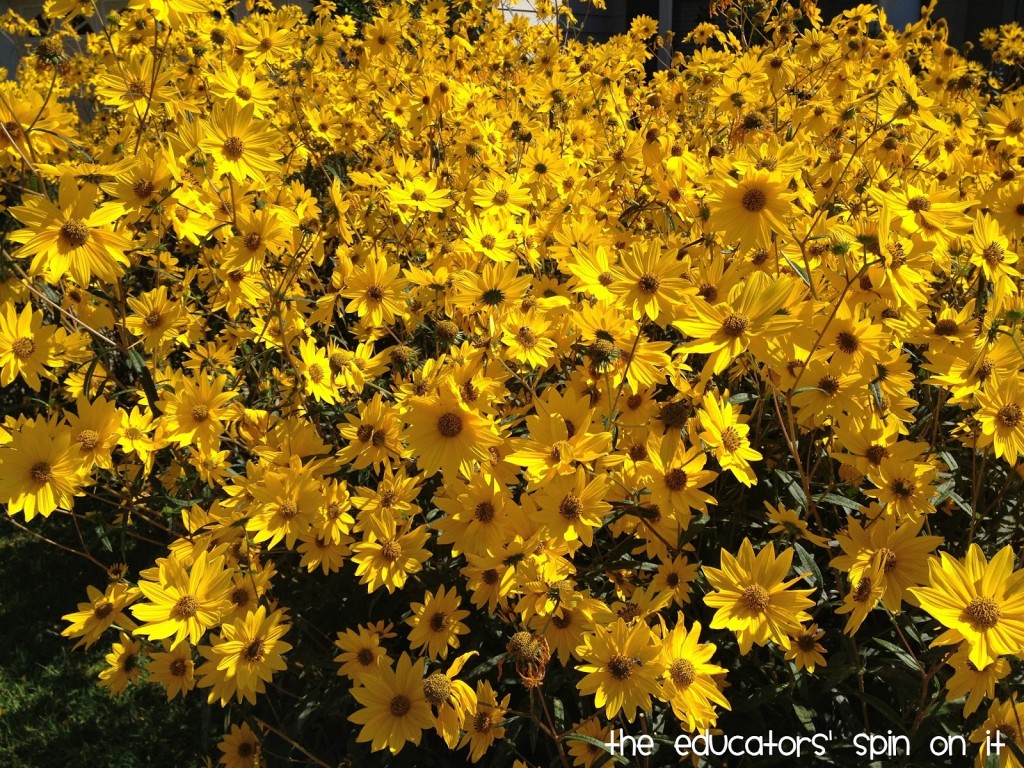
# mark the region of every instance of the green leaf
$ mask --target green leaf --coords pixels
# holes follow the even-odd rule
[[[920,668],[905,648],[880,638],[873,638],[873,642],[896,656],[904,664],[915,672],[920,672]]]
[[[606,743],[602,742],[596,738],[588,735],[575,733],[567,734],[563,737],[563,741],[580,741],[595,747],[599,748],[610,755],[615,763],[621,765],[628,765],[628,761],[622,755],[612,755]]]
[[[807,273],[804,269],[787,256],[783,255],[785,259],[791,267],[801,278],[809,287],[811,283]]]
[[[821,572],[813,556],[799,543],[794,543],[793,547],[797,561],[803,571],[809,572],[811,577],[807,580],[815,587],[822,588],[823,580]]]
[[[859,511],[863,506],[856,501],[843,496],[839,494],[829,492],[814,497],[816,502],[822,502],[831,504],[855,511]]]

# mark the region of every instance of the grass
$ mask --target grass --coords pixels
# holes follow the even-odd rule
[[[59,636],[65,624],[59,617],[76,609],[77,603],[86,599],[86,585],[102,586],[105,577],[96,567],[18,530],[5,519],[0,520],[0,765],[10,768],[93,765],[115,768],[199,765],[215,747],[218,724],[211,727],[210,712],[201,696],[168,702],[161,687],[150,685],[132,686],[123,696],[112,698],[96,684],[98,674],[105,666],[103,658],[117,634],[111,629],[91,650],[73,649],[74,641]],[[33,526],[55,539],[60,532],[61,520]]]

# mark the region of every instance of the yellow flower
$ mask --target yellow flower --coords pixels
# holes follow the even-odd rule
[[[280,639],[289,629],[291,625],[283,624],[284,614],[280,609],[268,615],[266,606],[260,605],[255,611],[251,611],[244,617],[236,619],[233,625],[225,624],[221,629],[223,641],[213,646],[215,656],[220,656],[217,666],[237,688],[239,696],[255,704],[259,684],[270,682],[274,672],[285,669],[286,665],[281,656],[293,647]]]
[[[156,580],[141,580],[138,585],[141,593],[149,602],[134,605],[131,609],[134,617],[144,624],[134,632],[154,641],[172,637],[171,650],[187,639],[192,645],[197,644],[207,629],[216,626],[225,612],[231,607],[228,597],[231,581],[231,571],[224,568],[224,556],[211,557],[207,552],[199,556],[188,571],[175,557],[160,559]]]
[[[26,423],[12,435],[10,441],[0,449],[0,500],[7,504],[7,513],[12,516],[23,511],[27,523],[37,515],[48,517],[57,507],[70,510],[73,504],[73,497],[82,493],[81,488],[87,482],[78,448],[72,446],[70,430],[56,429],[40,418]]]
[[[754,644],[764,645],[771,640],[787,651],[790,647],[790,637],[800,631],[800,623],[811,619],[806,610],[814,604],[808,597],[814,589],[791,589],[803,576],[784,581],[790,570],[794,551],[789,548],[776,557],[773,543],[769,543],[755,556],[750,540],[745,538],[740,548],[738,559],[724,549],[721,554],[722,568],[718,569],[705,566],[703,570],[715,592],[705,597],[705,604],[717,609],[710,626],[714,629],[728,629],[736,632],[741,654],[746,654]]]
[[[141,643],[131,639],[125,632],[120,632],[120,642],[113,643],[111,652],[105,656],[106,668],[99,673],[100,686],[108,688],[110,695],[116,695],[122,693],[129,683],[133,683],[138,680],[142,672],[141,661]]]
[[[983,669],[1002,655],[1019,653],[1024,646],[1024,570],[1013,572],[1014,550],[1007,545],[989,562],[978,545],[972,543],[963,564],[942,551],[939,558],[929,559],[929,586],[909,589],[922,607],[948,629],[933,642],[933,646],[967,642],[970,660],[978,669]]]
[[[446,382],[435,397],[413,397],[407,400],[405,419],[408,426],[404,436],[415,453],[424,476],[428,477],[441,470],[446,480],[450,481],[460,475],[471,477],[473,470],[473,461],[484,462],[490,458],[488,449],[502,442],[492,422],[464,405],[451,382]]]
[[[250,768],[261,763],[261,747],[259,739],[246,722],[240,726],[232,724],[230,730],[218,744],[218,749],[223,753],[218,763],[228,768]]]
[[[54,326],[43,325],[43,313],[33,311],[31,304],[25,305],[19,315],[13,303],[7,303],[0,315],[0,386],[8,387],[19,375],[35,392],[40,390],[40,377],[51,378],[48,368],[57,365],[59,360],[53,347]]]
[[[56,284],[67,274],[81,287],[87,287],[95,276],[108,283],[116,281],[129,263],[125,254],[131,247],[130,240],[109,226],[121,215],[122,206],[111,204],[94,207],[100,193],[96,186],[87,183],[80,189],[72,172],[66,172],[60,178],[57,205],[53,204],[44,196],[27,196],[23,205],[11,208],[9,212],[28,227],[10,233],[11,240],[24,244],[17,254],[32,257],[31,274],[44,276],[48,283]]]
[[[423,731],[433,725],[433,717],[423,691],[424,658],[413,663],[408,654],[403,653],[393,671],[390,667],[381,667],[376,675],[367,678],[362,686],[352,689],[352,695],[362,708],[350,715],[349,720],[362,726],[356,742],[371,742],[371,751],[375,752],[386,748],[393,754],[400,752],[407,743],[419,745]]]
[[[477,682],[475,711],[467,713],[465,734],[458,747],[468,747],[471,762],[476,764],[496,740],[504,736],[505,730],[502,724],[511,696],[507,695],[499,702],[496,694],[487,680]]]
[[[595,706],[604,708],[606,717],[611,720],[621,711],[630,723],[634,721],[638,710],[649,712],[651,708],[651,698],[659,693],[658,679],[666,667],[660,659],[660,646],[648,626],[640,621],[630,627],[620,618],[609,626],[595,625],[592,632],[586,634],[576,652],[584,662],[576,668],[585,675],[576,686],[585,695],[595,695]]]
[[[413,628],[409,635],[410,648],[414,650],[425,646],[428,657],[432,659],[446,659],[449,647],[457,649],[460,645],[458,636],[468,633],[470,629],[461,621],[470,615],[469,611],[459,609],[461,599],[454,587],[448,593],[442,585],[435,594],[426,593],[424,603],[411,602],[412,615],[405,621]]]
[[[701,624],[695,621],[687,631],[681,612],[675,626],[664,638],[661,650],[661,661],[666,670],[666,674],[660,695],[661,699],[668,702],[676,716],[689,732],[715,726],[717,719],[716,706],[731,709],[729,702],[721,692],[713,677],[727,673],[725,669],[710,662],[717,648],[712,643],[700,643]]]

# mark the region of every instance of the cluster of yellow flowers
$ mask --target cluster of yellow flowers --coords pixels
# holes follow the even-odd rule
[[[696,52],[667,61],[652,18],[601,44],[575,42],[569,10],[508,19],[490,3],[394,2],[359,24],[323,0],[307,20],[296,7],[262,8],[237,23],[214,1],[133,0],[73,56],[69,20],[88,3],[49,0],[51,31],[0,88],[0,170],[5,198],[0,272],[0,371],[6,418],[0,431],[0,498],[15,526],[68,521],[66,547],[107,568],[87,532],[120,539],[121,565],[68,616],[64,634],[87,647],[118,634],[100,681],[114,693],[144,681],[225,705],[273,696],[301,643],[311,655],[330,632],[356,741],[394,754],[429,737],[473,761],[514,747],[505,729],[529,721],[561,764],[603,765],[600,746],[613,720],[673,722],[687,732],[714,727],[730,704],[727,687],[766,663],[800,677],[822,674],[829,631],[864,685],[861,642],[895,631],[885,653],[911,659],[922,681],[907,725],[916,733],[927,706],[967,696],[965,716],[992,700],[971,738],[999,729],[1019,745],[1024,707],[1011,693],[1024,653],[1024,569],[1020,564],[1024,443],[1024,305],[1017,262],[1024,225],[1024,98],[952,48],[927,7],[922,21],[898,32],[874,6],[862,5],[825,24],[811,2],[730,3],[722,25],[702,24],[688,37]],[[221,741],[222,764],[251,767],[273,725],[253,716]],[[311,593],[335,623],[315,627]],[[154,564],[131,558],[153,544],[164,548]],[[1019,29],[987,42],[1020,46]]]

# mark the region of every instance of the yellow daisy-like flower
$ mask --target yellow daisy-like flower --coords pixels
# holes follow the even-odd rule
[[[745,246],[769,245],[773,231],[780,234],[786,233],[786,220],[793,210],[793,197],[787,190],[787,184],[780,174],[764,169],[755,169],[747,173],[738,181],[728,176],[711,184],[712,194],[705,200],[712,214],[708,226],[721,232],[726,243],[742,241]]]
[[[283,624],[284,614],[280,609],[268,615],[266,606],[261,605],[254,611],[250,611],[245,617],[236,619],[233,625],[224,624],[221,630],[223,641],[213,647],[214,654],[220,657],[217,666],[235,685],[239,694],[250,702],[255,704],[257,689],[262,690],[262,685],[270,681],[274,672],[286,669],[286,664],[281,656],[293,647],[280,639],[289,629],[291,625]]]
[[[449,382],[440,388],[436,397],[411,397],[406,404],[408,409],[405,416],[408,427],[404,435],[417,457],[417,462],[422,469],[424,476],[428,477],[441,470],[447,480],[460,475],[470,477],[473,471],[473,461],[484,462],[490,459],[489,449],[502,443],[491,420],[464,406],[453,385]]]
[[[409,635],[410,648],[414,650],[426,646],[427,655],[432,659],[443,659],[447,658],[449,648],[459,648],[458,635],[469,633],[469,629],[461,620],[469,616],[469,611],[459,609],[461,598],[454,587],[448,592],[442,585],[435,594],[426,593],[424,603],[414,602],[410,604],[413,614],[405,621],[413,628]]]
[[[220,742],[217,748],[223,753],[218,763],[228,768],[250,768],[261,763],[261,747],[259,739],[246,722],[240,726],[232,724],[229,732]]]
[[[993,382],[978,392],[976,396],[981,407],[975,416],[981,424],[983,438],[979,442],[979,446],[992,444],[997,458],[1004,458],[1011,466],[1016,464],[1019,456],[1024,456],[1024,389],[1021,385],[1022,376],[1018,374]]]
[[[33,311],[31,304],[26,304],[19,315],[14,303],[8,303],[0,315],[0,386],[8,387],[19,375],[35,392],[40,390],[40,377],[49,378],[48,367],[56,365],[58,361],[54,353],[52,338],[56,326],[43,325],[43,313]]]
[[[425,659],[421,658],[414,663],[408,654],[403,653],[394,670],[389,667],[382,667],[376,675],[367,679],[362,686],[352,689],[352,695],[362,707],[348,717],[350,721],[363,726],[357,738],[358,743],[371,742],[371,751],[375,752],[386,748],[393,754],[399,753],[407,743],[419,745],[423,731],[433,726],[433,717],[423,691],[423,682]]]
[[[38,515],[47,517],[57,508],[72,509],[73,499],[88,480],[82,471],[82,464],[77,445],[72,444],[70,430],[56,429],[40,418],[25,424],[11,436],[11,441],[0,450],[0,500],[7,504],[7,513],[12,516],[20,512],[24,512],[26,523]]]
[[[732,708],[714,680],[714,676],[726,674],[726,669],[709,662],[717,649],[712,643],[700,643],[701,624],[695,621],[688,631],[680,612],[675,626],[664,638],[661,650],[661,661],[666,670],[660,697],[669,703],[674,713],[687,730],[694,731],[713,726],[717,720],[716,707]]]
[[[989,562],[978,545],[972,543],[963,564],[942,551],[939,558],[929,559],[929,586],[907,590],[920,602],[921,607],[949,629],[933,641],[933,646],[966,642],[969,648],[969,660],[980,670],[1004,655],[1019,653],[1024,646],[1024,570],[1013,572],[1014,550],[1009,545],[1002,549]]]
[[[583,642],[575,651],[584,662],[577,669],[586,676],[576,685],[582,694],[595,696],[595,706],[605,709],[606,718],[612,719],[621,711],[630,723],[634,721],[638,710],[650,711],[652,697],[659,693],[658,679],[665,668],[660,659],[660,646],[648,626],[640,621],[631,626],[620,618],[609,626],[595,625],[593,632],[584,635]]]
[[[138,586],[142,594],[149,602],[133,605],[131,610],[135,618],[144,624],[134,632],[153,640],[158,640],[173,637],[172,650],[186,639],[195,646],[208,628],[214,627],[230,608],[231,571],[224,568],[224,556],[210,557],[208,553],[202,553],[187,572],[178,559],[166,558],[159,560],[157,580],[141,580]]]
[[[214,166],[219,173],[229,175],[235,182],[250,179],[259,182],[265,180],[267,174],[273,174],[279,171],[280,167],[274,158],[276,145],[279,140],[276,134],[254,116],[255,106],[250,103],[240,108],[233,100],[215,107],[209,121],[205,123],[205,137],[200,142],[199,147],[213,158]]]
[[[722,569],[704,566],[704,572],[715,592],[705,597],[705,604],[717,610],[710,626],[714,629],[728,629],[736,632],[742,654],[746,654],[754,644],[764,645],[771,640],[787,651],[791,646],[790,637],[799,632],[801,623],[811,618],[805,610],[814,604],[808,597],[814,589],[791,589],[803,576],[784,581],[791,568],[794,551],[789,548],[776,557],[774,545],[770,543],[755,556],[750,540],[745,538],[740,548],[738,558],[723,549],[721,555]]]

